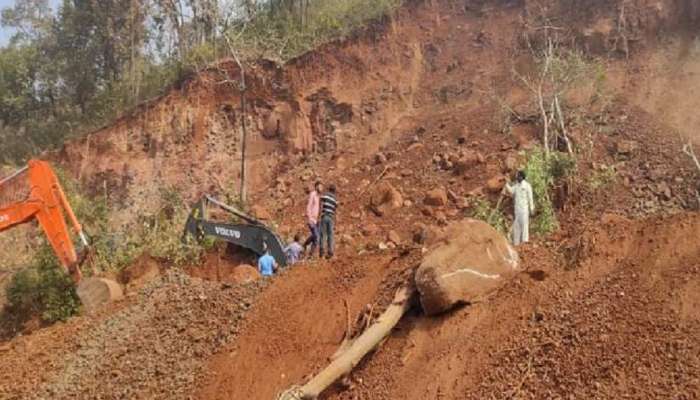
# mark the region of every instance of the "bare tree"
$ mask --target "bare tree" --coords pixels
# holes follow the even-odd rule
[[[698,171],[699,176],[700,174],[700,161],[695,153],[694,148],[690,140],[683,146],[683,152],[688,156],[689,156],[694,163]],[[695,190],[696,194],[697,204],[700,209],[700,187]]]
[[[567,92],[589,74],[589,67],[581,55],[575,51],[560,48],[561,36],[565,29],[552,24],[546,15],[546,10],[542,9],[542,14],[538,19],[538,26],[531,29],[526,29],[525,41],[536,65],[535,73],[525,74],[514,71],[516,76],[534,96],[538,111],[543,127],[543,144],[546,154],[558,144],[563,144],[569,154],[573,154],[573,148],[567,127],[567,123],[562,100]],[[534,32],[537,41],[527,32]]]
[[[246,204],[247,200],[247,176],[246,172],[247,166],[247,156],[246,152],[247,142],[247,130],[246,121],[247,117],[246,110],[246,89],[247,91],[246,82],[245,70],[228,36],[224,35],[230,53],[238,65],[240,73],[239,89],[241,100],[241,171],[240,194],[240,200],[241,204]]]

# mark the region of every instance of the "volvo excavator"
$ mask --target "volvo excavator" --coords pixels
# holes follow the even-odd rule
[[[78,295],[86,308],[91,309],[98,305],[121,297],[121,289],[116,282],[97,278],[83,279],[79,266],[79,259],[68,228],[64,215],[68,217],[75,233],[86,249],[89,243],[76,217],[54,172],[48,163],[40,160],[30,160],[27,166],[0,180],[0,232],[36,220],[44,232],[60,263],[76,284]]]

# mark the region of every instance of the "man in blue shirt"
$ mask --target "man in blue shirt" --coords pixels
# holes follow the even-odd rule
[[[262,276],[272,276],[278,267],[276,262],[274,258],[270,255],[266,245],[265,248],[265,253],[258,261],[258,269]]]

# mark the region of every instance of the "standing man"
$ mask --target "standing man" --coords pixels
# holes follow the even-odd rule
[[[265,253],[258,261],[258,269],[262,276],[267,277],[272,276],[277,269],[278,268],[276,260],[270,255],[269,250],[266,243],[264,245],[264,249]]]
[[[324,257],[324,241],[327,241],[327,250],[328,248],[327,258],[331,259],[334,255],[334,232],[335,218],[337,207],[336,189],[335,185],[330,185],[327,192],[320,198],[321,206],[320,239],[319,250],[320,248],[320,257]]]
[[[526,180],[526,175],[524,171],[519,170],[516,175],[517,184],[513,185],[508,182],[505,187],[508,193],[514,197],[514,219],[512,235],[512,243],[516,246],[529,241],[529,217],[534,214],[535,209],[533,199],[533,194],[531,185]]]
[[[319,241],[319,221],[318,221],[320,213],[320,194],[323,188],[321,182],[317,181],[314,186],[314,190],[311,191],[309,195],[306,212],[307,222],[310,232],[310,237],[305,241],[304,246],[305,251],[309,244],[311,244],[311,250],[307,253],[312,256]]]

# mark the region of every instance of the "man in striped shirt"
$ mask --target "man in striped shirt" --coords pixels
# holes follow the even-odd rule
[[[332,258],[334,254],[334,232],[335,218],[337,207],[336,189],[335,185],[330,185],[327,192],[320,198],[321,213],[320,230],[320,241],[319,245],[320,253],[320,257],[324,257],[324,242],[327,242],[327,258]]]

